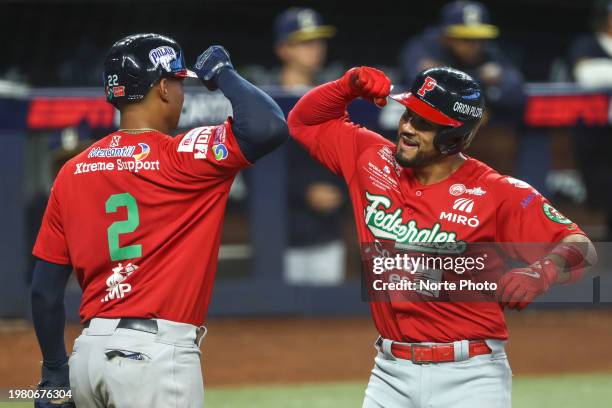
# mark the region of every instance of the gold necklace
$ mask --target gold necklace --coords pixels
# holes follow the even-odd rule
[[[134,134],[148,132],[152,131],[157,132],[157,130],[156,129],[148,128],[140,128],[138,129],[120,129],[117,131],[121,132]]]

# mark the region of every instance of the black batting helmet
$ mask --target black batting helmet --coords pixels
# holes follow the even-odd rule
[[[434,145],[442,154],[455,154],[468,147],[476,132],[481,122],[485,107],[485,103],[481,87],[472,77],[461,71],[448,67],[435,67],[421,72],[415,79],[409,92],[390,96],[395,100],[407,107],[426,120],[444,127],[435,137]]]
[[[158,80],[163,77],[197,77],[195,73],[186,68],[183,51],[176,41],[170,38],[157,34],[150,33],[130,35],[116,42],[109,51],[104,62],[104,78],[105,92],[107,101],[117,107],[120,102],[132,102],[141,100]]]

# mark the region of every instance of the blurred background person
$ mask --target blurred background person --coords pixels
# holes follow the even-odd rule
[[[574,152],[579,167],[587,190],[587,203],[592,207],[603,210],[607,218],[606,230],[603,237],[605,241],[612,241],[612,174],[612,168],[610,164],[609,153],[612,149],[612,141],[610,127],[583,127],[579,126],[573,130]],[[589,34],[578,36],[570,48],[568,59],[572,76],[576,83],[585,88],[612,88],[612,0],[607,0],[594,2],[593,13],[593,32]]]
[[[499,28],[492,24],[488,10],[481,3],[469,1],[455,1],[442,7],[440,24],[427,29],[407,42],[400,55],[403,80],[404,84],[410,84],[419,71],[436,66],[450,66],[468,73],[484,87],[486,97],[488,117],[484,123],[494,118],[494,126],[489,126],[480,132],[487,134],[474,142],[468,152],[480,159],[490,163],[501,173],[513,173],[516,147],[515,135],[507,125],[513,128],[521,120],[520,115],[523,110],[525,97],[523,89],[524,81],[521,73],[494,41],[499,35]],[[505,126],[498,126],[502,122]]]
[[[345,193],[339,178],[320,166],[301,148],[292,139],[287,147],[288,155],[289,184],[288,189],[289,198],[288,219],[288,248],[285,254],[284,273],[286,282],[293,285],[337,285],[343,281],[345,272],[345,255],[346,251],[342,236],[344,213]],[[322,82],[321,74],[327,57],[327,40],[335,35],[335,27],[324,24],[321,16],[317,11],[306,8],[291,8],[278,15],[274,23],[275,43],[275,52],[282,65],[276,75],[275,85],[281,86],[285,91],[303,93],[313,86]]]

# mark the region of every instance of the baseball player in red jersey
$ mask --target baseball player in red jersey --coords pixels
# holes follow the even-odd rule
[[[200,366],[200,342],[206,331],[203,327],[215,275],[222,223],[230,186],[237,173],[284,142],[287,137],[286,123],[280,109],[271,98],[239,76],[233,68],[227,52],[222,46],[212,46],[199,56],[192,72],[186,68],[181,48],[173,39],[156,34],[140,34],[127,37],[114,44],[105,61],[105,81],[107,100],[121,111],[120,129],[99,140],[64,166],[55,180],[44,218],[33,253],[39,260],[35,268],[32,291],[33,317],[43,356],[41,388],[71,387],[75,405],[85,407],[203,407],[203,385]],[[221,125],[198,127],[176,137],[167,135],[177,126],[183,103],[183,78],[197,75],[209,89],[220,89],[231,102],[234,116]],[[63,290],[72,269],[83,291],[79,317],[86,328],[76,341],[68,364],[63,338],[64,319]],[[62,401],[38,401],[39,406],[55,406]]]
[[[324,165],[344,179],[349,187],[360,243],[435,245],[488,242],[519,243],[523,242],[552,243],[547,251],[513,249],[510,255],[531,265],[524,268],[510,270],[496,282],[498,302],[370,301],[371,313],[380,336],[376,343],[378,353],[364,400],[363,407],[494,408],[511,406],[511,372],[504,349],[508,335],[502,307],[521,309],[555,283],[574,282],[584,271],[584,266],[597,262],[592,243],[577,226],[553,208],[547,200],[525,182],[499,174],[483,163],[462,153],[476,133],[484,112],[484,101],[480,86],[465,73],[449,68],[435,68],[422,72],[415,80],[410,92],[392,97],[407,108],[399,121],[397,145],[376,133],[351,123],[346,108],[358,96],[383,106],[390,91],[390,82],[383,72],[368,67],[352,68],[340,79],[315,88],[304,96],[290,113],[288,120],[290,134]]]

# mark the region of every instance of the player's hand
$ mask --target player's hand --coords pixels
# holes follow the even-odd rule
[[[57,368],[50,368],[43,365],[42,370],[42,377],[37,389],[57,390],[60,389],[70,390],[69,375],[69,369],[67,363],[62,366]],[[35,400],[34,405],[35,408],[75,408],[75,405],[71,398],[66,397],[61,399],[39,399]]]
[[[538,296],[546,292],[557,279],[557,266],[550,260],[545,260],[536,262],[528,267],[513,269],[502,276],[498,282],[497,291],[497,295],[502,305],[512,309],[522,310]]]
[[[193,70],[205,86],[212,91],[217,89],[216,80],[217,75],[224,69],[234,69],[228,51],[223,47],[219,45],[213,45],[200,54],[195,63]]]
[[[382,71],[369,67],[364,66],[352,68],[347,71],[339,81],[345,89],[355,97],[360,97],[373,102],[380,107],[385,106],[387,102],[386,99],[391,91],[391,81]]]

